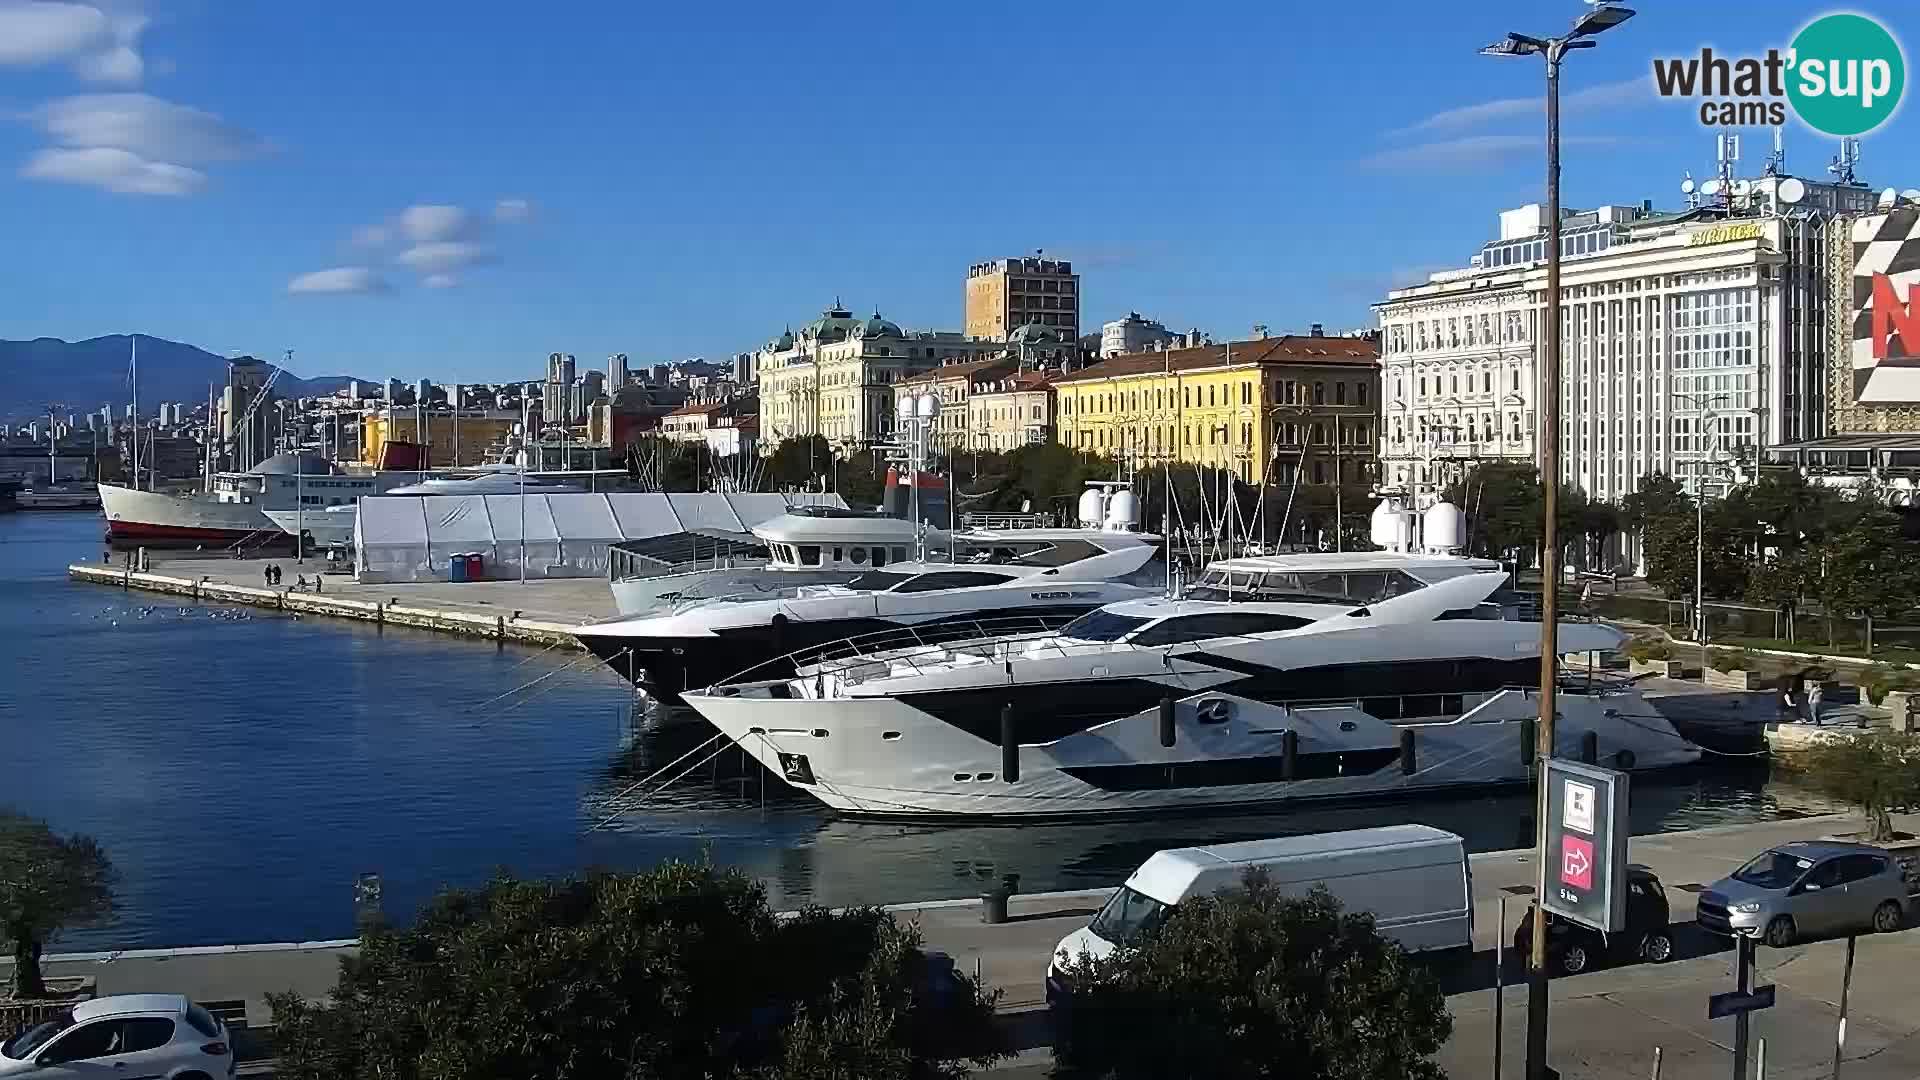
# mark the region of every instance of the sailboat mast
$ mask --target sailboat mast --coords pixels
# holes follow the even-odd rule
[[[135,490],[140,489],[138,382],[137,359],[137,333],[130,336],[130,366],[131,392],[130,415],[129,420],[131,427],[129,439],[132,471],[132,483]]]

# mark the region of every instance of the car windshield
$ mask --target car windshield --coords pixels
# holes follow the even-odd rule
[[[1160,925],[1172,910],[1172,906],[1164,904],[1129,887],[1122,886],[1109,900],[1090,924],[1091,931],[1105,941],[1118,945],[1127,943],[1139,934]]]
[[[1770,850],[1754,858],[1732,875],[1734,880],[1764,888],[1773,889],[1785,888],[1791,885],[1813,865],[1813,860],[1783,851]]]
[[[1059,632],[1062,637],[1085,641],[1116,641],[1149,622],[1150,619],[1114,614],[1099,609],[1076,618]]]
[[[67,1017],[42,1023],[26,1030],[0,1046],[0,1056],[22,1061],[29,1057],[51,1040],[55,1036],[73,1025],[72,1019]]]

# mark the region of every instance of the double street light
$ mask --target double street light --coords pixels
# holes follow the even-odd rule
[[[1566,34],[1549,39],[1514,33],[1482,50],[1483,56],[1542,56],[1546,62],[1547,254],[1544,325],[1538,337],[1543,346],[1539,399],[1542,412],[1539,469],[1543,492],[1540,702],[1536,754],[1542,763],[1554,756],[1555,742],[1559,562],[1557,512],[1560,459],[1561,339],[1560,269],[1561,255],[1559,100],[1560,63],[1569,51],[1594,47],[1593,37],[1630,19],[1635,11],[1617,4],[1592,1]],[[1536,908],[1529,957],[1526,1078],[1544,1080],[1546,1072],[1548,990],[1546,917]],[[1536,842],[1536,904],[1549,886],[1547,839],[1547,785],[1538,782],[1535,814]]]

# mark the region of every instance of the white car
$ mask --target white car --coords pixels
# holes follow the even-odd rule
[[[225,1025],[205,1009],[179,994],[124,994],[98,998],[77,1003],[70,1016],[42,1023],[0,1045],[0,1077],[32,1076],[38,1080],[78,1080],[82,1078],[155,1078],[159,1080],[221,1080],[235,1076],[236,1062]]]

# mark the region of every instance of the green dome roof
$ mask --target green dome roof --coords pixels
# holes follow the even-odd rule
[[[867,321],[861,329],[860,335],[867,338],[885,336],[901,337],[905,334],[898,325],[882,317],[877,309],[872,318]]]
[[[846,309],[837,302],[825,311],[821,317],[803,329],[803,334],[821,342],[831,342],[843,340],[860,327],[860,322]]]

